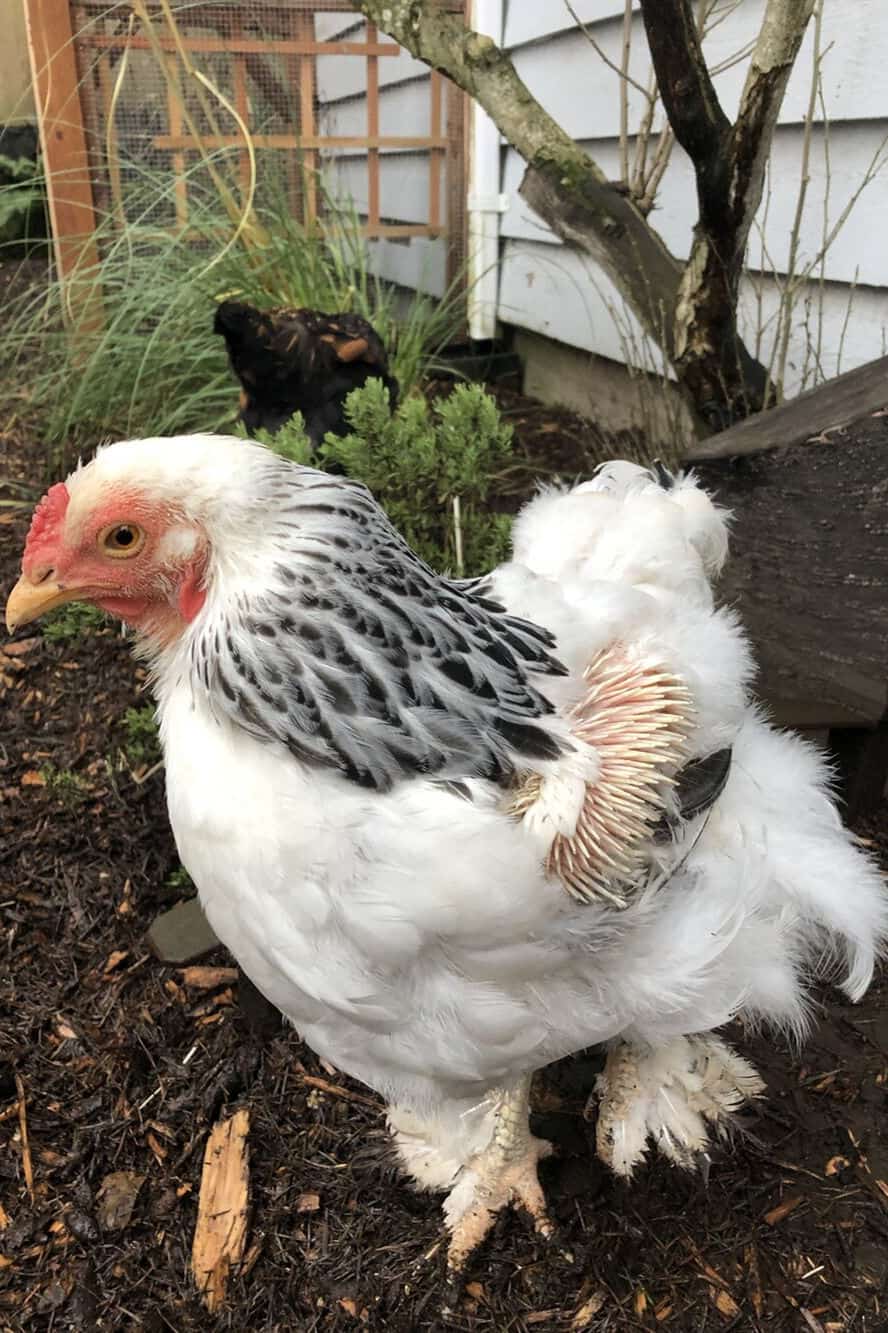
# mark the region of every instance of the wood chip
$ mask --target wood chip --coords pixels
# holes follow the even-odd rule
[[[4,644],[2,651],[3,656],[10,658],[25,655],[42,642],[42,638],[38,636],[15,641],[8,642]]]
[[[577,1310],[572,1318],[570,1326],[572,1333],[576,1333],[587,1328],[594,1317],[603,1307],[607,1298],[607,1293],[600,1288],[590,1296]]]
[[[46,785],[44,776],[37,770],[29,770],[22,774],[20,781],[21,786],[26,786],[43,787]]]
[[[829,1159],[825,1165],[824,1172],[826,1176],[834,1176],[851,1165],[848,1158],[838,1155]]]
[[[193,965],[182,968],[179,973],[183,984],[187,987],[202,990],[207,990],[234,984],[238,981],[238,972],[236,968]]]
[[[137,1197],[145,1179],[144,1174],[122,1170],[110,1173],[104,1177],[97,1196],[96,1216],[102,1231],[120,1231],[127,1227],[132,1217]]]
[[[128,951],[120,950],[114,950],[109,956],[104,965],[103,972],[103,976],[107,977],[120,966],[120,965],[129,955]]]
[[[788,1198],[765,1214],[763,1219],[767,1225],[772,1226],[781,1222],[799,1206],[803,1201],[803,1196],[793,1196]]]
[[[249,1181],[248,1145],[249,1112],[243,1108],[227,1120],[218,1122],[209,1135],[204,1156],[197,1221],[192,1252],[192,1269],[197,1286],[210,1312],[218,1310],[224,1300],[231,1270],[243,1257],[246,1242]]]
[[[319,1193],[301,1193],[296,1199],[295,1210],[298,1213],[307,1213],[319,1211],[321,1202]]]
[[[740,1312],[739,1306],[725,1289],[711,1289],[711,1294],[714,1304],[721,1314],[727,1318],[735,1318]]]

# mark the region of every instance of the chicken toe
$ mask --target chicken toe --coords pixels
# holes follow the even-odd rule
[[[515,1087],[500,1093],[495,1112],[493,1132],[488,1145],[468,1162],[446,1199],[444,1206],[446,1223],[451,1235],[448,1252],[448,1272],[452,1280],[458,1278],[469,1257],[489,1232],[499,1211],[510,1204],[522,1207],[532,1218],[536,1231],[548,1239],[554,1235],[554,1228],[549,1218],[537,1173],[538,1162],[552,1151],[552,1145],[531,1135],[528,1124],[530,1078]]]
[[[749,1100],[759,1096],[765,1086],[754,1068],[720,1039],[711,1035],[680,1037],[657,1049],[623,1040],[611,1048],[596,1090],[599,1100],[596,1140],[598,1157],[617,1174],[628,1178],[645,1154],[649,1140],[676,1165],[688,1170],[708,1168],[708,1150],[712,1133],[723,1138],[735,1113]]]

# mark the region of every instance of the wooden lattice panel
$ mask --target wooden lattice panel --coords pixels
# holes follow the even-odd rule
[[[323,173],[335,159],[366,165],[366,195],[357,206],[367,238],[445,238],[451,279],[465,255],[464,107],[462,95],[436,72],[424,80],[428,105],[398,133],[381,132],[382,66],[410,60],[404,51],[356,13],[349,1],[249,0],[174,8],[179,32],[166,25],[163,0],[146,0],[150,30],[140,22],[141,7],[94,0],[25,0],[59,268],[66,275],[82,260],[96,257],[92,239],[97,213],[124,212],[126,184],[120,173],[122,123],[173,176],[174,213],[168,225],[186,226],[189,219],[189,169],[199,150],[230,150],[237,167],[233,175],[245,191],[251,168],[240,120],[257,152],[274,152],[288,167],[291,208],[304,222],[323,221]],[[348,110],[363,102],[367,114],[363,133],[331,133],[319,87],[319,60],[350,61],[363,72],[356,95],[342,100]],[[186,86],[189,63],[218,83],[233,114],[216,107],[215,127],[200,126],[196,140],[193,119],[176,90]],[[385,164],[416,160],[413,186],[427,172],[424,218],[401,218],[396,192],[386,186]],[[139,83],[154,78],[149,97],[140,96]],[[462,12],[464,0],[453,0],[447,6]],[[340,31],[326,38],[323,25]],[[414,119],[424,124],[410,133]]]

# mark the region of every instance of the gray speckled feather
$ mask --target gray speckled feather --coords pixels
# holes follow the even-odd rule
[[[277,474],[267,505],[266,538],[275,547],[275,581],[257,600],[236,599],[223,620],[214,618],[192,647],[192,666],[218,708],[253,736],[283,745],[301,762],[335,768],[352,782],[384,792],[405,777],[420,776],[451,783],[475,776],[506,785],[517,771],[560,755],[564,745],[547,721],[553,708],[532,682],[533,674],[562,674],[564,669],[550,655],[553,639],[547,631],[510,615],[484,595],[483,580],[449,580],[435,573],[409,549],[364,485],[289,464]]]

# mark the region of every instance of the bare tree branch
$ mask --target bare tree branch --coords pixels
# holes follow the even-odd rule
[[[688,264],[681,266],[632,200],[608,181],[600,168],[536,101],[496,42],[465,27],[461,7],[444,0],[352,0],[353,6],[428,65],[449,77],[487,111],[502,133],[528,164],[519,193],[558,236],[596,262],[674,367],[680,383],[714,430],[765,405],[769,386],[767,371],[746,349],[738,333],[736,315],[740,277],[749,231],[762,196],[765,166],[782,97],[815,0],[769,0],[752,58],[737,120],[733,127],[720,105],[704,60],[691,0],[640,0],[662,99],[672,130],[693,161],[697,179],[700,215]],[[657,169],[662,172],[670,143],[664,134],[659,143]],[[623,87],[628,76],[627,31],[624,26]]]
[[[699,215],[691,254],[681,280],[673,347],[676,370],[705,414],[710,403],[723,424],[764,406],[770,390],[766,371],[746,353],[736,327],[737,298],[749,232],[761,201],[766,163],[786,84],[816,0],[769,0],[750,64],[736,121],[732,126],[719,104],[703,55],[690,0],[640,0],[661,96],[676,136],[691,158],[696,175]]]
[[[352,0],[357,8],[423,62],[452,79],[488,112],[502,133],[528,164],[519,193],[561,239],[587,254],[603,269],[651,337],[671,356],[672,318],[682,268],[630,200],[610,182],[600,168],[537,102],[516,72],[510,58],[490,39],[466,27],[461,14],[450,12],[437,0]]]

